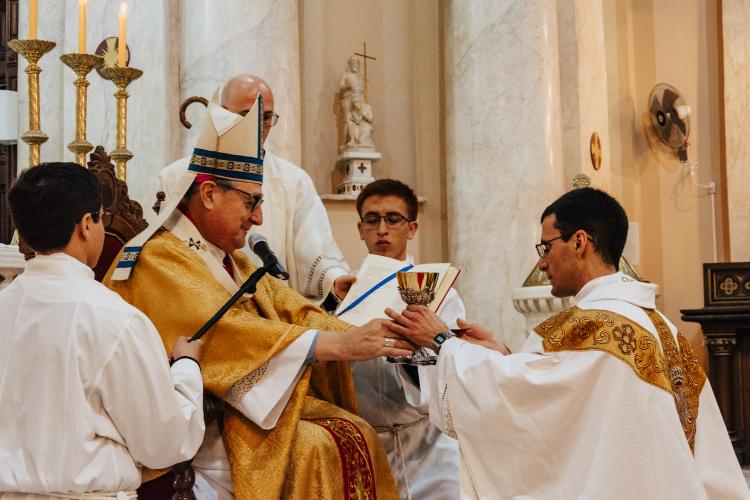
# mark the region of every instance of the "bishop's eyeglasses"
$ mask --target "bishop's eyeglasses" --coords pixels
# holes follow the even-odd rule
[[[361,217],[361,221],[368,227],[375,227],[379,226],[381,219],[385,221],[386,226],[392,228],[399,228],[408,222],[412,222],[412,220],[405,216],[397,212],[389,212],[382,216],[373,212],[369,212]]]
[[[250,212],[255,211],[259,207],[260,207],[264,200],[262,194],[251,194],[227,184],[220,184],[225,188],[235,191],[241,194],[245,200],[245,205]]]

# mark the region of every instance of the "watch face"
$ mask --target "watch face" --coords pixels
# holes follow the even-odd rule
[[[446,340],[446,337],[445,333],[441,332],[442,333],[437,334],[434,340],[436,343],[441,344]]]

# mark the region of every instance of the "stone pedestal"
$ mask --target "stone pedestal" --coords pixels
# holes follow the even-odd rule
[[[336,192],[340,195],[347,195],[355,199],[361,190],[368,184],[374,180],[372,173],[372,165],[383,157],[379,152],[365,150],[361,151],[351,150],[346,150],[341,153],[337,159],[336,166],[342,173],[343,178],[342,182],[337,185]]]
[[[564,310],[572,305],[572,297],[558,298],[551,295],[551,285],[541,285],[543,286],[520,287],[512,290],[511,295],[514,309],[523,315],[525,319],[526,332],[530,331],[540,323],[555,314]]]

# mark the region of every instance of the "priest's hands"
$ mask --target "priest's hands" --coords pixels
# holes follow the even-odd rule
[[[356,276],[352,275],[343,275],[335,279],[333,286],[333,291],[339,300],[343,300],[348,293],[351,287],[356,281]]]
[[[417,305],[408,305],[404,311],[400,314],[394,310],[389,308],[384,311],[393,320],[392,322],[386,321],[384,326],[392,333],[409,339],[420,346],[425,347],[431,347],[435,335],[443,331],[449,330],[448,326],[436,315],[428,307]]]
[[[177,341],[170,356],[171,361],[183,357],[189,357],[194,359],[198,362],[200,362],[203,345],[201,340],[197,340],[189,343],[187,338],[183,336],[180,336]]]
[[[366,360],[381,356],[407,356],[412,354],[415,348],[412,344],[399,336],[391,333],[383,326],[387,321],[380,319],[375,319],[359,327],[351,329],[344,333],[328,332],[321,331],[318,338],[315,356],[318,361],[351,360]]]
[[[502,343],[494,340],[493,337],[492,332],[476,324],[468,323],[458,318],[457,325],[462,331],[462,339],[475,344],[481,345],[487,348],[495,350],[505,355],[510,354],[510,350]]]

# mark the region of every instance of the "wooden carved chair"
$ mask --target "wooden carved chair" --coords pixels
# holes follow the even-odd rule
[[[121,180],[117,179],[114,166],[110,157],[102,146],[97,146],[90,156],[88,167],[97,177],[102,185],[103,222],[105,227],[105,239],[102,253],[94,270],[97,281],[101,281],[104,277],[110,266],[126,242],[145,229],[148,225],[143,216],[143,211],[139,203],[130,199],[126,182]]]

